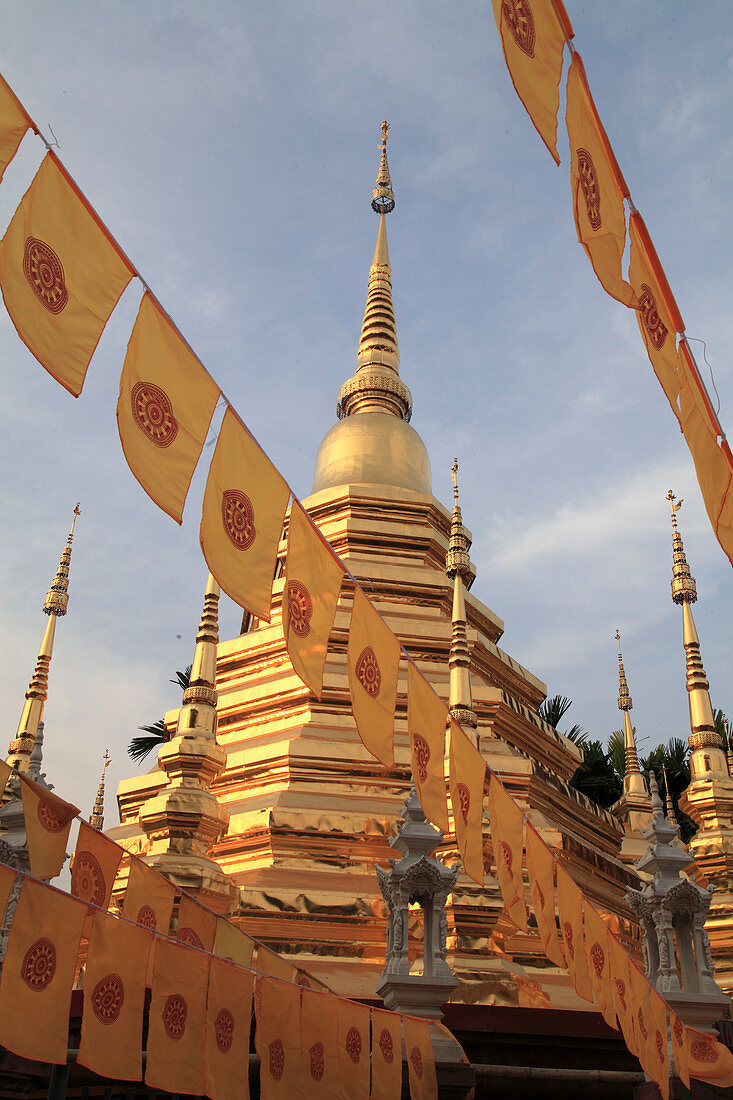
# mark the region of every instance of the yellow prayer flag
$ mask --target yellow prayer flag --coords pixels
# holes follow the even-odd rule
[[[67,1060],[70,1003],[86,906],[64,894],[29,879],[24,879],[10,932],[0,980],[0,1045],[20,1056],[35,1061],[65,1064]]]
[[[0,863],[0,926],[1,928],[9,899],[16,879],[17,873],[15,869],[3,863]]]
[[[495,18],[500,35],[505,60],[515,89],[533,123],[556,163],[561,163],[556,146],[559,99],[559,86],[562,70],[565,39],[573,37],[572,27],[560,0],[492,0]]]
[[[647,978],[631,960],[630,962],[631,999],[633,1008],[633,1016],[636,1044],[637,1048],[636,1053],[642,1068],[653,1080],[658,1080],[658,1070],[650,997],[650,987]]]
[[[124,850],[101,832],[82,821],[79,828],[79,833],[71,867],[71,893],[83,900],[103,909],[108,909],[115,878]]]
[[[370,1007],[342,998],[338,998],[337,1005],[338,1042],[342,1068],[342,1081],[348,1084],[349,1100],[370,1100]]]
[[[400,1100],[402,1089],[402,1046],[401,1017],[394,1013],[372,1008],[372,1035],[371,1096],[380,1100]]]
[[[209,956],[184,944],[158,937],[155,944],[152,993],[150,1006],[145,1083],[150,1087],[172,1092],[204,1094],[206,1085],[205,1060],[205,1017],[209,964]]]
[[[593,998],[591,985],[585,957],[583,934],[583,896],[581,891],[562,865],[557,865],[557,897],[559,918],[566,963],[571,975],[576,992],[583,999],[592,1002]]]
[[[624,201],[628,191],[592,98],[580,54],[575,52],[568,75],[566,120],[570,142],[571,158],[571,184],[575,222],[579,241],[583,246],[596,274],[607,293],[629,307],[636,307],[636,295],[622,276],[621,262],[626,240]]]
[[[678,1076],[687,1089],[690,1089],[690,1075],[689,1068],[687,1027],[680,1017],[669,1007],[670,1032],[675,1062]]]
[[[481,886],[484,880],[483,836],[483,800],[486,765],[481,754],[457,723],[451,719],[450,728],[449,768],[451,805],[457,844],[465,873]]]
[[[220,393],[219,388],[173,327],[147,290],[142,299],[128,345],[120,381],[117,408],[117,421],[121,444],[130,469],[145,491],[158,506],[180,524],[190,483],[204,444]]]
[[[12,90],[0,74],[0,183],[2,180],[5,169],[14,156],[26,132],[32,125],[29,117]]]
[[[610,966],[615,1009],[628,1050],[636,1056],[638,1048],[634,1024],[634,1016],[631,986],[630,967],[631,963],[629,955],[614,936],[610,935],[609,939],[610,949]]]
[[[293,1100],[304,1097],[303,1082],[304,1069],[300,1033],[300,988],[271,978],[261,977],[256,979],[254,997],[256,1020],[255,1046],[260,1059],[260,1090],[261,1100]]]
[[[213,1100],[249,1100],[249,1055],[254,975],[219,958],[212,958],[210,966],[206,1016],[206,1095]]]
[[[601,1009],[605,1021],[612,1029],[617,1027],[610,967],[610,936],[608,927],[594,908],[586,899],[585,906],[584,937],[587,964],[595,999]]]
[[[405,1051],[408,1068],[411,1100],[438,1100],[438,1093],[429,1021],[409,1016],[402,1016],[405,1044]]]
[[[559,943],[555,915],[554,888],[554,858],[553,854],[531,825],[526,829],[526,853],[527,869],[534,912],[544,952],[548,959],[556,966],[565,968],[565,960]]]
[[[284,636],[289,656],[296,672],[317,698],[321,699],[323,675],[329,640],[338,602],[344,568],[318,534],[298,502],[293,499],[289,524],[282,606]]]
[[[4,792],[8,779],[13,770],[13,768],[5,762],[0,760],[0,795]]]
[[[496,774],[492,772],[490,781],[489,802],[490,828],[498,879],[507,914],[516,927],[526,932],[528,928],[522,871],[523,861],[523,812],[512,797],[507,792]]]
[[[212,953],[217,927],[217,914],[200,903],[191,896],[184,892],[181,897],[178,915],[177,940],[183,943],[208,953]]]
[[[61,799],[47,788],[19,774],[31,874],[40,879],[52,879],[60,873],[66,857],[66,847],[71,825],[79,812],[78,808]]]
[[[21,339],[46,370],[75,397],[81,395],[86,370],[109,317],[134,273],[52,153],[48,152],[0,243],[0,284],[6,308]]]
[[[125,918],[164,935],[168,935],[175,898],[176,890],[169,880],[149,866],[141,859],[131,856],[128,880],[122,905]]]
[[[655,1078],[661,1091],[663,1100],[669,1100],[669,1077],[670,1073],[668,1049],[668,1030],[667,1005],[665,1001],[655,989],[650,990],[651,1024],[653,1041],[652,1050],[656,1060],[657,1074]],[[733,1076],[729,1083],[733,1085]]]
[[[390,767],[394,762],[394,719],[400,655],[400,643],[359,587],[355,586],[347,652],[348,675],[354,717],[361,740],[369,752],[384,764]]]
[[[98,910],[94,915],[84,981],[84,1007],[80,1043],[77,1061],[100,1076],[139,1082],[142,1078],[142,1060],[141,1053],[143,1017],[148,961],[154,938],[151,931]]]
[[[297,968],[281,956],[262,945],[258,943],[255,967],[260,974],[267,975],[285,982],[293,982]]]
[[[332,995],[314,992],[303,989],[301,997],[301,1042],[304,1064],[304,1093],[307,1100],[342,1100],[349,1085],[348,1077],[342,1080],[340,1050],[338,1040],[338,998]]]
[[[733,1053],[714,1036],[687,1026],[687,1052],[689,1076],[713,1085],[718,1088],[733,1087]]]
[[[449,827],[444,769],[445,733],[449,712],[447,707],[414,666],[410,663],[408,667],[407,708],[408,733],[410,741],[412,774],[423,811],[428,819],[445,833]]]
[[[233,600],[259,618],[269,622],[273,576],[290,488],[248,432],[231,407],[225,413],[207,479],[200,530],[200,545],[210,570],[221,587]]]
[[[241,967],[250,968],[255,944],[251,938],[224,916],[219,916],[217,920],[213,951],[216,956],[234,963]]]

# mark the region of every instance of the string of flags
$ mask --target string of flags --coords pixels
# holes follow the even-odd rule
[[[593,100],[581,56],[573,45],[574,31],[562,0],[491,0],[507,67],[513,84],[534,125],[557,164],[557,118],[565,45],[572,54],[566,81],[566,121],[571,153],[571,191],[577,236],[603,288],[612,297],[636,312],[639,328],[651,365],[664,391],[690,450],[709,520],[720,545],[733,565],[733,455],[696,363],[685,333],[685,325],[641,214],[636,208]],[[622,275],[622,258],[626,247],[627,209],[630,252],[627,281]]]

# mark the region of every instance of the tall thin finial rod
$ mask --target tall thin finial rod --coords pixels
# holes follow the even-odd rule
[[[454,500],[456,507],[459,503],[458,475],[459,467],[458,458],[454,458],[454,463],[452,467],[452,479]]]
[[[666,804],[667,816],[670,821],[676,824],[676,819],[673,806],[667,773],[666,766],[662,763],[662,769],[665,787],[666,797]]]
[[[380,164],[371,204],[375,212],[381,215],[388,214],[394,209],[395,203],[387,157],[387,139],[389,124],[386,120],[381,123],[382,140],[379,147],[381,151]]]

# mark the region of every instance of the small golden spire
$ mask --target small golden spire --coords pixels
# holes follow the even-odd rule
[[[43,609],[49,619],[39,651],[33,676],[25,695],[26,699],[15,738],[10,742],[7,762],[22,772],[27,772],[43,713],[44,704],[47,699],[49,668],[53,653],[56,619],[66,614],[69,600],[68,594],[71,547],[76,519],[81,512],[77,501],[70,532],[53,581],[44,601]]]
[[[189,684],[183,693],[182,706],[179,712],[177,732],[182,733],[187,731],[209,737],[215,737],[217,694],[215,685],[216,675],[216,655],[219,638],[218,609],[220,589],[213,575],[209,574],[205,593],[203,610],[196,638],[196,643]]]
[[[97,795],[92,813],[89,818],[89,822],[92,827],[99,831],[103,831],[104,818],[105,771],[111,762],[108,751],[109,750],[105,750],[102,771]]]
[[[390,213],[395,208],[395,202],[392,187],[387,157],[387,141],[389,126],[388,122],[384,120],[381,127],[382,133],[382,140],[379,146],[381,153],[380,165],[372,198],[372,207],[378,214],[383,215]]]
[[[697,600],[696,585],[687,562],[681,536],[678,532],[676,514],[683,504],[682,498],[675,504],[675,495],[670,488],[666,497],[670,502],[673,533],[673,577],[671,582],[673,602],[680,604],[684,602],[693,603]]]
[[[467,638],[467,623],[464,587],[469,588],[473,578],[469,553],[470,541],[463,525],[459,501],[457,476],[459,465],[456,457],[452,469],[452,476],[454,499],[449,546],[446,556],[446,574],[453,582],[452,638],[449,661],[450,673],[449,705],[451,713],[460,725],[477,729],[477,716],[473,708],[470,674],[471,661]]]
[[[629,712],[632,708],[632,700],[628,688],[621,650],[621,637],[618,628],[615,635],[618,647],[619,677],[619,687],[618,706],[624,716],[624,742],[625,758],[624,791],[628,793],[633,792],[647,795],[647,788],[639,764],[634,732]]]
[[[664,780],[666,796],[666,810],[668,819],[675,824],[677,823],[675,815],[670,791],[668,778],[666,770],[666,766],[662,763],[662,768]]]

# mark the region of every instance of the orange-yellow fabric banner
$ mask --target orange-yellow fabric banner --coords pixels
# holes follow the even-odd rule
[[[294,982],[296,967],[281,956],[262,945],[258,943],[255,967],[258,973],[279,979],[285,982]]]
[[[241,967],[250,968],[255,944],[253,940],[225,917],[221,916],[217,918],[213,952],[216,956],[234,963]]]
[[[402,1089],[402,1044],[401,1017],[397,1014],[372,1008],[372,1024],[371,1096],[380,1100],[400,1100]]]
[[[4,792],[7,782],[13,769],[5,761],[0,761],[0,795]]]
[[[13,158],[26,132],[31,126],[30,119],[12,90],[0,74],[0,183],[7,166]]]
[[[429,1021],[409,1016],[402,1016],[404,1033],[406,1058],[408,1067],[411,1100],[438,1100],[438,1092]]]
[[[287,649],[295,671],[317,698],[321,698],[324,667],[344,571],[343,567],[315,530],[310,520],[298,502],[293,499],[289,525],[282,604],[283,630]]]
[[[256,1020],[255,1046],[260,1059],[260,1090],[261,1100],[292,1100],[304,1098],[303,1084],[304,1070],[300,1033],[300,988],[268,977],[256,978],[254,999]]]
[[[129,875],[122,907],[125,918],[164,935],[168,935],[176,892],[175,887],[163,876],[150,867],[141,859],[131,857]]]
[[[142,1062],[141,1051],[144,1005],[148,962],[154,940],[153,932],[106,913],[98,911],[94,914],[84,981],[84,1007],[80,1043],[77,1061],[100,1076],[139,1082],[142,1078]]]
[[[557,864],[557,894],[558,912],[564,952],[567,966],[573,979],[575,989],[579,996],[590,1002],[594,1000],[585,956],[583,936],[583,897],[582,892],[562,865]]]
[[[663,1100],[670,1100],[669,1079],[670,1071],[668,1051],[668,1030],[667,1005],[665,1001],[655,989],[651,989],[650,996],[652,1042],[651,1046],[656,1065],[656,1079],[662,1094]]]
[[[481,754],[457,723],[450,719],[449,778],[451,805],[457,844],[465,873],[481,886],[484,880],[483,836],[483,800],[486,766]]]
[[[687,1027],[681,1019],[670,1007],[669,1009],[671,1042],[678,1076],[687,1089],[690,1089],[690,1077],[688,1061],[688,1044]]]
[[[492,771],[489,790],[489,807],[490,829],[497,875],[507,915],[517,928],[528,932],[527,916],[524,899],[523,870],[523,812],[503,786],[497,775]]]
[[[206,1018],[206,1095],[213,1100],[249,1100],[249,1055],[254,975],[221,959],[213,958],[210,965]]]
[[[0,980],[0,1045],[22,1057],[43,1062],[65,1064],[67,1060],[70,1000],[86,906],[64,894],[28,879],[24,879],[10,932]]]
[[[205,1017],[209,964],[209,956],[178,942],[157,937],[155,945],[152,992],[150,1005],[145,1082],[149,1087],[171,1092],[204,1094],[206,1085],[205,1062]]]
[[[207,952],[212,952],[217,928],[217,914],[201,904],[192,897],[184,892],[181,897],[178,914],[177,941]]]
[[[595,999],[601,1009],[604,1020],[611,1028],[617,1028],[615,1007],[610,966],[610,936],[608,927],[595,909],[586,898],[585,910],[584,938],[587,964]]]
[[[632,1054],[637,1055],[637,1044],[634,1023],[634,1009],[631,989],[630,968],[630,959],[628,954],[613,934],[609,936],[610,951],[610,963],[615,1012],[620,1023],[626,1046]]]
[[[31,874],[40,879],[51,879],[58,875],[63,867],[71,824],[79,813],[78,808],[64,801],[48,789],[20,774],[21,791]]]
[[[4,864],[0,863],[0,927],[2,924],[9,898],[15,882],[17,872],[12,868]]]
[[[302,1054],[304,1062],[304,1093],[307,1100],[341,1100],[347,1094],[351,1096],[349,1077],[342,1078],[342,1060],[338,1040],[338,998],[332,995],[319,993],[303,989],[301,999],[301,1016],[300,1021]]]
[[[555,914],[554,889],[554,855],[530,824],[526,831],[526,863],[533,906],[544,953],[555,966],[565,968],[565,959],[559,942]]]
[[[713,1085],[719,1088],[733,1087],[733,1053],[713,1036],[687,1026],[687,1052],[689,1076]]]
[[[566,121],[571,149],[571,183],[574,217],[578,237],[600,282],[608,294],[629,307],[636,307],[636,295],[622,275],[621,262],[625,247],[626,233],[624,198],[628,196],[627,188],[593,101],[580,55],[576,52],[573,57],[568,76]]]
[[[349,1100],[369,1100],[370,1094],[370,1008],[340,997],[337,1002],[338,1030],[338,1040],[342,1071],[342,1081],[348,1084],[348,1092]]]
[[[121,444],[130,469],[145,491],[158,506],[180,524],[190,483],[204,444],[220,393],[219,388],[175,330],[150,293],[145,291],[128,345],[120,381],[117,408],[117,421]]]
[[[347,651],[348,676],[354,717],[360,737],[368,751],[385,765],[390,766],[394,764],[394,719],[400,655],[400,644],[390,628],[373,607],[360,588],[355,587]]]
[[[6,307],[20,338],[48,372],[75,397],[81,394],[87,368],[109,317],[134,274],[51,152],[47,154],[0,243],[0,284]]]
[[[449,830],[444,763],[445,745],[445,733],[449,715],[448,708],[418,671],[413,664],[408,663],[407,708],[408,733],[410,742],[412,774],[423,811],[428,819],[445,833]]]
[[[565,40],[573,37],[573,31],[562,4],[551,0],[492,0],[495,17],[500,36],[505,60],[515,89],[539,134],[557,164],[561,162],[557,150],[557,116],[559,105],[559,85],[562,71]],[[562,11],[563,23],[557,17]]]
[[[289,496],[289,487],[244,426],[233,409],[227,408],[210,467],[205,491],[200,529],[200,545],[210,570],[222,589],[237,603],[261,619],[270,621],[272,584],[278,548]]]
[[[124,852],[122,848],[103,834],[82,821],[79,827],[79,833],[71,867],[71,893],[83,900],[103,909],[108,909],[115,877]]]
[[[646,977],[630,959],[631,998],[633,1009],[633,1013],[636,1042],[636,1054],[643,1069],[653,1081],[658,1079],[658,1066],[656,1054],[650,997],[650,988]]]

